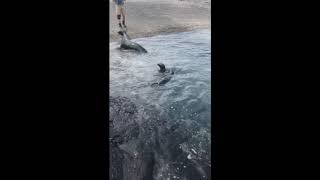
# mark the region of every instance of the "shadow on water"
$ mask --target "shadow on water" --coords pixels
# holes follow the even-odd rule
[[[118,50],[118,43],[110,43],[110,84],[109,111],[110,121],[109,126],[110,132],[109,136],[110,150],[110,178],[114,180],[137,180],[198,179],[211,179],[210,169],[211,165],[211,123],[211,100],[210,37],[210,30],[199,30],[201,31],[188,32],[148,38],[135,39],[138,43],[148,48],[149,53],[144,55]],[[162,86],[156,88],[150,87],[152,83],[159,81],[159,74],[157,65],[160,61],[170,68],[174,68],[175,72],[171,79]]]

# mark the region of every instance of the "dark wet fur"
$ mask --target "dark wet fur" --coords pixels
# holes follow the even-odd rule
[[[159,63],[156,65],[158,65],[160,69],[159,68],[159,73],[161,73],[161,78],[158,82],[154,83],[151,84],[151,87],[156,87],[164,85],[171,80],[172,76],[174,73],[174,69],[167,69],[163,63]]]
[[[126,32],[127,31],[119,31],[118,34],[121,35],[121,43],[120,48],[123,49],[130,50],[134,50],[138,52],[145,53],[147,53],[147,50],[142,47],[142,46],[135,42],[131,41],[129,37]]]

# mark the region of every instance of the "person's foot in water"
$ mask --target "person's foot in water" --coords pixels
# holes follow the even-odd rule
[[[119,27],[120,31],[127,30],[123,28],[126,28],[120,23],[119,22]]]

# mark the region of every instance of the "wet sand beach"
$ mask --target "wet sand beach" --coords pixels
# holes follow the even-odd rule
[[[127,0],[125,4],[126,16],[126,23],[129,34],[131,38],[148,37],[160,34],[166,34],[174,32],[180,32],[203,28],[211,28],[211,0]],[[115,12],[115,4],[110,0],[109,0],[110,6],[110,28],[109,33],[110,42],[118,41],[119,37],[117,33],[119,30],[118,23]]]

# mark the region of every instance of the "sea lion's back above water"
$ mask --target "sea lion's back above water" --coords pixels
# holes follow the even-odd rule
[[[127,31],[119,31],[118,34],[121,35],[121,43],[120,48],[125,49],[131,49],[136,51],[139,52],[147,53],[147,50],[142,47],[142,46],[135,42],[131,41],[129,37],[126,32]]]
[[[160,69],[159,68],[159,73],[161,73],[161,79],[157,82],[150,85],[153,87],[160,86],[165,84],[171,80],[173,73],[174,75],[174,70],[173,68],[167,69],[163,63],[159,63],[156,65],[158,65]]]

